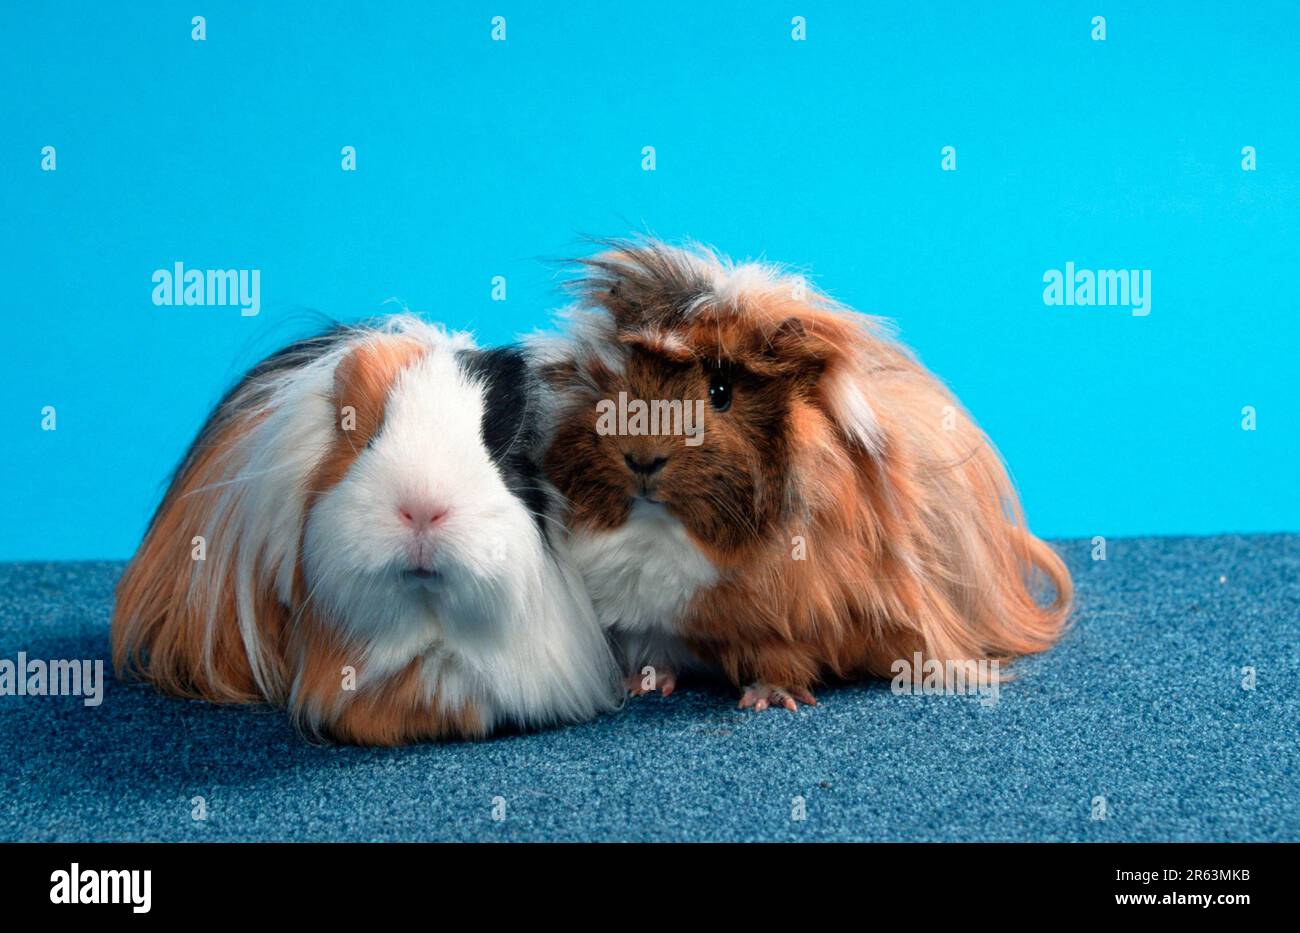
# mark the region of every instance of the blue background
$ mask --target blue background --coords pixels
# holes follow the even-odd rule
[[[800,267],[840,300],[898,321],[903,339],[960,395],[1005,454],[1039,534],[1073,536],[1299,530],[1297,394],[1300,105],[1300,6],[1290,3],[735,3],[228,4],[206,1],[186,4],[8,4],[0,12],[0,299],[7,341],[0,412],[0,559],[127,557],[135,546],[170,471],[220,393],[257,358],[311,328],[303,307],[348,320],[395,308],[390,299],[495,343],[543,325],[561,302],[555,258],[583,252],[580,236],[652,231],[666,238],[698,237],[739,258],[764,256]],[[260,268],[263,313],[244,319],[235,308],[153,306],[151,274],[179,260],[191,268]],[[1044,306],[1042,274],[1069,261],[1079,267],[1152,269],[1152,310]],[[508,41],[490,42],[490,18],[507,16]],[[790,16],[807,17],[807,42],[790,41]],[[940,148],[957,147],[958,171],[940,172]],[[358,148],[358,172],[340,171],[342,146]],[[508,277],[508,301],[490,301],[492,276]],[[1107,41],[1090,41],[1091,16],[1107,16]],[[1257,147],[1259,171],[1242,172],[1240,148]],[[207,16],[207,41],[191,41],[191,15]],[[44,145],[57,147],[58,171],[39,170]],[[42,406],[57,407],[58,430],[41,431]],[[1258,431],[1241,430],[1242,406],[1257,407]],[[641,171],[643,145],[657,147],[657,171]]]

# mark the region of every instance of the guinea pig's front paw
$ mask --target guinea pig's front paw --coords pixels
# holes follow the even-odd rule
[[[756,712],[772,707],[780,706],[793,712],[797,710],[799,702],[809,706],[816,706],[817,702],[812,693],[803,687],[781,688],[760,683],[752,684],[745,688],[738,708],[745,709],[753,708]]]
[[[675,672],[656,667],[646,666],[641,672],[628,674],[625,680],[626,689],[631,696],[639,696],[658,690],[662,696],[667,697],[673,693],[677,685]]]

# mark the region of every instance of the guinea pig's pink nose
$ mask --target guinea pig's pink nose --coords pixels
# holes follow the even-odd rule
[[[398,515],[402,522],[417,533],[433,528],[443,520],[448,512],[447,508],[427,501],[413,500],[407,500],[398,506]]]

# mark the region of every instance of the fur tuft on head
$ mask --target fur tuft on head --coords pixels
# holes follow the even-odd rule
[[[871,451],[881,440],[872,407],[864,394],[866,367],[890,363],[888,359],[872,359],[872,353],[888,336],[885,322],[843,307],[800,276],[771,263],[729,261],[702,244],[677,249],[656,240],[604,240],[605,253],[579,261],[586,273],[570,286],[586,309],[600,308],[608,317],[606,336],[624,344],[670,336],[683,348],[690,346],[697,354],[724,357],[740,358],[756,372],[795,374],[812,370],[819,372],[819,401],[847,439]],[[589,325],[594,333],[583,335],[590,340],[600,329]]]

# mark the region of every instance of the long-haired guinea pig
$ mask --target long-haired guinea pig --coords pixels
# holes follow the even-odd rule
[[[990,661],[1045,650],[1062,632],[1073,587],[1061,558],[1024,528],[1013,488],[992,444],[940,382],[888,336],[881,322],[844,309],[797,278],[760,264],[731,264],[706,249],[632,240],[584,262],[577,306],[566,311],[563,334],[534,339],[544,376],[557,396],[558,424],[543,465],[570,504],[571,545],[601,619],[621,647],[629,687],[671,691],[683,667],[709,661],[743,691],[741,707],[813,703],[812,688],[820,682],[895,672],[895,660],[931,659],[996,672]],[[679,431],[671,407],[680,403],[687,416],[697,405],[703,422]],[[1044,581],[1056,590],[1050,606],[1036,598]]]
[[[111,634],[118,673],[151,682],[165,693],[226,703],[263,701],[287,706],[295,723],[311,738],[386,745],[420,740],[484,736],[499,727],[524,728],[587,719],[622,702],[617,668],[581,581],[564,552],[554,490],[542,478],[535,446],[545,432],[534,373],[520,349],[479,350],[470,339],[403,316],[366,326],[344,327],[288,347],[257,365],[220,403],[184,457],[137,553],[119,584]]]

